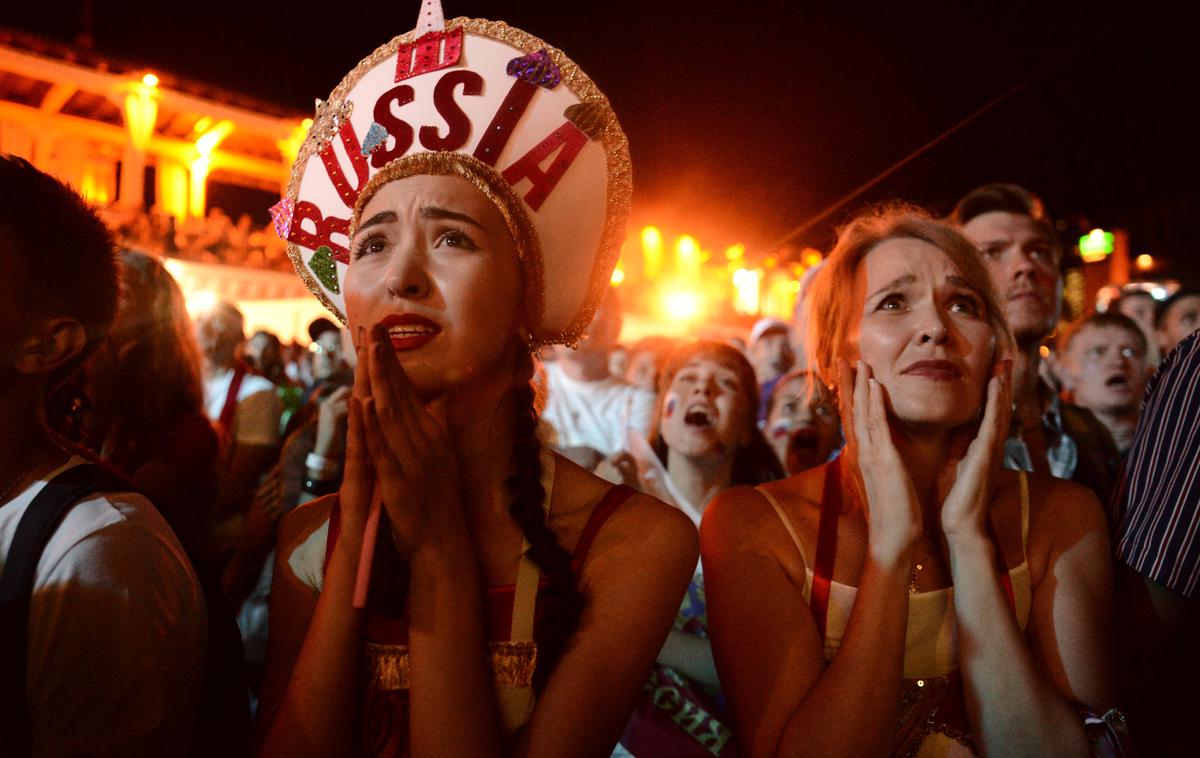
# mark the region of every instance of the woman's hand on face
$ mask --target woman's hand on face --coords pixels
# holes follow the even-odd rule
[[[978,537],[986,534],[987,514],[996,474],[1003,459],[1003,447],[1008,434],[1012,410],[1012,360],[1000,361],[988,385],[985,412],[977,434],[962,451],[962,445],[951,457],[939,478],[938,493],[945,493],[941,514],[941,525],[949,543],[961,537]]]
[[[855,451],[860,489],[865,498],[864,511],[868,524],[871,553],[878,559],[889,561],[903,558],[922,535],[922,522],[920,506],[912,481],[892,439],[883,386],[871,376],[870,368],[860,360],[853,370],[845,360],[838,360],[837,382],[842,423],[849,447]]]
[[[446,433],[444,404],[438,403],[427,409],[421,401],[398,360],[386,332],[377,326],[371,333],[365,369],[360,361],[359,372],[365,373],[369,392],[362,404],[364,436],[374,471],[378,496],[382,499],[397,550],[401,558],[409,558],[422,546],[439,535],[466,533],[453,519],[462,515],[456,460]],[[449,525],[449,530],[434,529],[439,525]]]
[[[366,438],[365,423],[365,403],[369,398],[369,393],[366,366],[366,347],[361,331],[356,349],[358,362],[351,396],[347,404],[348,416],[345,462],[342,483],[338,493],[343,533],[349,533],[352,528],[355,535],[361,537],[372,501],[375,482],[375,474]]]

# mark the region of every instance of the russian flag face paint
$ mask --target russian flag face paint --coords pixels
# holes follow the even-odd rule
[[[676,393],[667,393],[664,405],[664,418],[668,419],[672,417],[679,406],[679,399]]]

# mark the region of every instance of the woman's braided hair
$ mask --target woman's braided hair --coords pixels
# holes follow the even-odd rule
[[[528,555],[538,567],[546,583],[540,590],[540,613],[533,633],[538,647],[538,659],[533,678],[534,691],[540,693],[565,650],[570,638],[579,625],[585,601],[584,595],[577,589],[571,565],[572,555],[559,544],[553,531],[548,527],[543,504],[546,493],[541,483],[542,470],[537,432],[538,418],[533,380],[534,372],[533,357],[525,350],[519,350],[517,373],[518,382],[512,400],[515,421],[513,458],[515,470],[506,483],[512,497],[509,510],[530,546]]]

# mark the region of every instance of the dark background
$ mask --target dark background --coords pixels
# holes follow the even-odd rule
[[[1200,160],[1192,114],[1200,83],[1194,25],[1176,9],[1143,2],[1116,9],[1072,3],[1043,7],[1015,4],[892,3],[888,8],[831,9],[817,3],[568,2],[443,0],[446,16],[501,18],[565,50],[607,92],[630,138],[635,170],[635,221],[695,235],[712,250],[743,241],[753,254],[774,251],[784,243],[828,249],[836,226],[865,203],[902,198],[946,213],[962,193],[985,181],[1019,181],[1042,194],[1068,242],[1092,226],[1129,228],[1133,254],[1149,252],[1168,267],[1163,273],[1197,280],[1200,267],[1192,250],[1200,198],[1195,179]],[[358,59],[415,23],[419,1],[325,3],[317,13],[289,3],[63,1],[4,3],[0,24],[71,43],[89,30],[94,52],[146,65],[163,75],[185,77],[254,96],[299,117],[311,114],[313,98],[326,96]],[[1000,102],[848,203],[837,201],[1010,90]]]

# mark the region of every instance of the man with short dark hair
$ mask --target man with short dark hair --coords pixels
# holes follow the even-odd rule
[[[0,155],[0,267],[5,273],[0,300],[0,480],[0,726],[0,754],[125,756],[186,754],[203,674],[207,609],[189,561],[172,531],[143,495],[103,488],[60,502],[66,509],[44,542],[32,540],[27,527],[43,512],[50,481],[86,462],[61,448],[46,428],[41,410],[47,392],[73,373],[106,337],[117,307],[119,276],[113,243],[102,223],[77,194],[21,159]],[[18,576],[32,577],[23,591],[29,600],[18,600]]]
[[[1066,392],[1074,403],[1091,411],[1108,430],[1122,455],[1127,452],[1132,442],[1144,389],[1150,373],[1145,335],[1134,321],[1118,313],[1096,313],[1072,323],[1058,339],[1059,373]]]
[[[1089,411],[1062,401],[1039,377],[1042,341],[1053,332],[1060,317],[1062,298],[1061,245],[1039,197],[1015,184],[988,184],[969,193],[958,202],[951,219],[978,248],[1017,345],[1013,368],[1013,410],[1011,434],[1005,445],[1005,466],[1011,469],[1042,471],[1089,486],[1105,502],[1111,494],[1119,466],[1119,455],[1105,427]]]
[[[1161,302],[1157,304],[1154,317],[1155,330],[1161,350],[1164,356],[1177,346],[1185,338],[1200,327],[1200,290],[1185,287],[1178,290]]]

